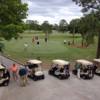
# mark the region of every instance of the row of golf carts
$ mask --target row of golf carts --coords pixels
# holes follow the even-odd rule
[[[75,61],[74,70],[73,68],[72,72],[75,76],[76,74],[78,78],[87,79],[92,79],[94,76],[94,74],[100,75],[100,59],[94,59],[93,62],[92,62],[82,59],[78,60]],[[55,59],[57,60],[53,60],[52,63],[51,67],[48,72],[48,74],[58,78],[61,79],[68,79],[70,76],[70,62],[63,60],[59,59]],[[44,74],[42,70],[42,61],[38,60],[29,60],[28,62],[28,66],[30,70],[31,68],[31,74],[30,72],[29,77],[35,81],[40,80],[45,78]]]
[[[93,75],[96,74],[100,76],[100,59],[94,59],[93,62],[92,62],[82,59],[78,60],[75,61],[74,70],[73,68],[72,72],[75,76],[76,74],[78,78],[87,79],[91,79],[95,76]],[[53,60],[52,63],[51,67],[48,72],[48,74],[58,78],[61,79],[68,79],[70,76],[70,62],[64,60],[56,59],[57,60]],[[42,61],[34,59],[35,60],[29,60],[27,63],[27,67],[28,67],[30,71],[28,75],[28,77],[34,80],[34,81],[41,80],[45,78],[45,76],[42,70]],[[0,75],[4,72],[5,68],[4,66],[0,65]],[[1,79],[3,77],[0,77],[0,81]],[[3,83],[1,82],[0,82],[1,85]]]

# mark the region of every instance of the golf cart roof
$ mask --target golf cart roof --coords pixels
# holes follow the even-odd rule
[[[76,60],[76,62],[81,64],[84,65],[92,65],[93,63],[89,61],[82,59],[78,60]]]
[[[100,58],[98,59],[94,59],[94,61],[100,63]]]
[[[6,69],[5,68],[5,67],[0,64],[0,70]]]
[[[69,62],[64,60],[56,59],[57,60],[53,60],[54,65],[55,64],[62,65],[68,65],[69,63]]]
[[[31,59],[33,60],[29,60],[28,63],[35,64],[41,64],[42,62],[42,61],[35,59]]]

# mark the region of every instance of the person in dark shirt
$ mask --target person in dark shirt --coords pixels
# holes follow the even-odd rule
[[[46,36],[45,39],[44,39],[47,44],[47,42],[48,40]]]
[[[27,80],[27,72],[26,68],[23,68],[19,69],[20,82],[21,86],[26,86]]]

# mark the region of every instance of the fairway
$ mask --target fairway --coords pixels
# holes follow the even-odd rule
[[[13,39],[10,41],[3,41],[5,44],[5,48],[4,53],[10,57],[15,59],[21,62],[26,62],[26,60],[40,57],[40,59],[46,62],[51,61],[53,59],[63,59],[71,61],[78,59],[81,59],[82,58],[91,60],[95,57],[96,53],[95,55],[96,50],[96,46],[95,44],[90,46],[87,48],[80,48],[69,46],[68,45],[63,43],[64,39],[66,39],[68,41],[72,41],[72,35],[66,34],[68,33],[62,34],[56,34],[58,33],[54,34],[50,34],[49,37],[49,39],[47,43],[45,43],[44,38],[44,34],[40,33],[42,34],[31,34],[25,33],[26,34],[22,34],[22,36],[23,38],[16,39],[18,40]],[[37,35],[39,38],[40,43],[38,46],[35,42],[33,45],[32,41],[32,37],[34,36]],[[75,42],[78,46],[80,44],[81,40],[81,36],[77,35],[75,37]],[[28,47],[26,51],[24,45],[26,43],[27,41]]]

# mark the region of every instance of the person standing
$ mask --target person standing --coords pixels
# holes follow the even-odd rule
[[[28,47],[28,43],[26,41],[24,44],[24,50],[27,51]]]
[[[35,40],[38,40],[38,36],[35,36]]]
[[[68,41],[64,40],[64,44],[68,43],[66,42]]]
[[[40,44],[39,39],[38,35],[37,37],[36,35],[36,44],[39,45]]]
[[[81,70],[81,66],[83,66],[81,64],[77,64],[76,68],[77,70],[77,76],[80,80],[81,77],[80,76],[81,72],[80,74]]]
[[[47,40],[48,40],[46,36],[45,39],[44,39],[47,44]]]
[[[37,45],[41,44],[40,43],[38,39],[37,41]]]
[[[20,68],[19,70],[20,82],[21,87],[22,86],[26,86],[27,82],[27,73],[28,73],[26,68],[22,67],[24,68]]]
[[[17,70],[18,72],[18,66],[15,64],[13,64],[10,68],[12,75],[13,79],[16,80],[18,79]]]
[[[35,37],[33,35],[32,40],[33,45],[35,41]]]

